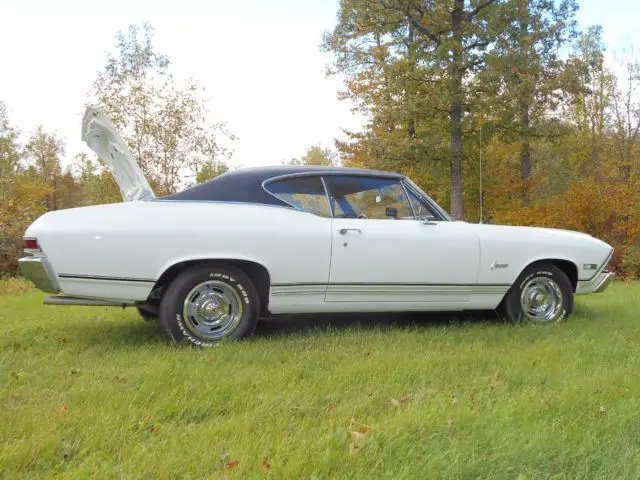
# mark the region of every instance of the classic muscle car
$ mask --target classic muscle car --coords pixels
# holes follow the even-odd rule
[[[610,284],[614,274],[606,270],[613,253],[613,247],[587,234],[563,230],[477,224],[455,221],[410,179],[399,173],[333,167],[283,166],[234,170],[173,195],[157,198],[113,124],[99,109],[88,108],[83,121],[82,138],[108,166],[119,184],[125,202],[48,212],[36,220],[26,231],[24,241],[27,257],[20,259],[21,270],[41,290],[55,294],[44,299],[45,304],[133,306],[146,318],[157,318],[168,339],[203,346],[214,345],[222,339],[239,339],[251,333],[262,315],[326,312],[383,312],[497,310],[506,321],[551,324],[565,319],[573,311],[574,295],[601,292]]]

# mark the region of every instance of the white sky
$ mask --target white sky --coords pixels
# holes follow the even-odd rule
[[[330,56],[319,51],[322,32],[334,26],[338,0],[185,0],[170,2],[162,0],[111,0],[107,2],[93,2],[85,0],[0,0],[0,98],[7,106],[12,123],[26,133],[41,124],[48,130],[57,131],[67,145],[67,159],[87,149],[80,141],[80,124],[87,93],[94,78],[105,62],[105,52],[114,49],[116,31],[148,20],[156,29],[155,38],[156,50],[170,55],[173,73],[179,77],[194,76],[206,89],[213,121],[223,120],[239,139],[233,144],[232,164],[245,166],[274,164],[302,154],[311,143],[332,148],[334,138],[341,135],[341,128],[358,129],[363,120],[350,112],[349,105],[335,98],[342,81],[334,77],[326,78],[324,72]],[[595,23],[603,24],[606,42],[613,47],[639,42],[640,0],[581,0],[580,24],[584,26]]]

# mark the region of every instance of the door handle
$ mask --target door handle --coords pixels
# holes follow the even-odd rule
[[[345,235],[350,231],[354,231],[360,234],[362,233],[360,229],[354,228],[342,228],[338,231],[341,235]]]

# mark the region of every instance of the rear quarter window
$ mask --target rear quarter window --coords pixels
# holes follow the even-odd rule
[[[321,178],[317,176],[302,176],[273,181],[265,184],[265,189],[270,193],[281,200],[297,209],[323,217],[331,217],[329,205]]]

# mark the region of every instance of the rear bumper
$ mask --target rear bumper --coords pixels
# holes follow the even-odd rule
[[[22,274],[33,282],[37,288],[45,292],[52,293],[57,293],[61,291],[57,282],[56,277],[46,257],[35,257],[26,257],[22,258],[18,261],[20,270]]]

